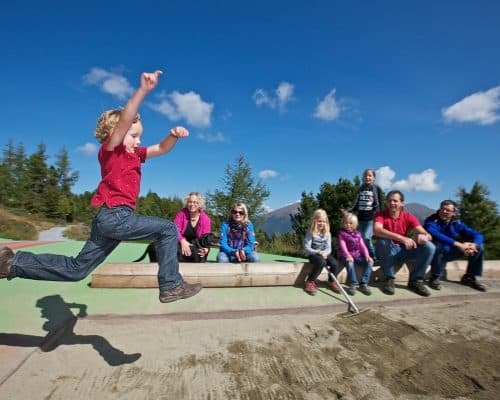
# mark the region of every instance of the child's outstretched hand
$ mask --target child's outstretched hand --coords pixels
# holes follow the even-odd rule
[[[170,135],[175,137],[178,138],[183,138],[189,136],[189,132],[186,128],[179,126],[176,127],[171,129],[170,131]]]
[[[162,73],[162,71],[161,70],[157,70],[151,73],[146,73],[146,72],[141,75],[141,88],[142,88],[148,92],[155,88],[158,83],[159,77]]]

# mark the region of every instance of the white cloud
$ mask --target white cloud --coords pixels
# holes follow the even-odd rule
[[[392,180],[393,180],[396,174],[389,166],[384,166],[376,170],[376,182],[381,188],[385,190],[391,188],[392,184]]]
[[[259,178],[264,179],[273,178],[277,176],[278,176],[278,172],[277,172],[273,170],[263,170],[258,173]]]
[[[440,185],[435,182],[437,175],[433,169],[427,169],[419,173],[413,173],[409,174],[407,179],[404,179],[393,182],[393,180],[396,174],[389,166],[380,167],[376,172],[376,183],[383,189],[393,189],[405,191],[417,191],[432,192],[440,190]]]
[[[151,104],[150,107],[166,116],[171,120],[176,121],[181,119],[185,119],[190,124],[197,127],[206,127],[211,125],[211,114],[214,108],[214,104],[203,101],[200,95],[192,91],[185,93],[175,91],[167,95],[168,99],[163,99],[159,104]]]
[[[314,115],[316,118],[329,121],[337,119],[340,115],[341,111],[341,108],[337,102],[335,97],[336,93],[336,89],[332,89],[319,103],[316,108]]]
[[[84,83],[90,85],[99,87],[104,92],[116,97],[121,100],[125,99],[133,93],[133,88],[125,77],[114,72],[108,71],[104,69],[95,67],[90,70],[90,72],[83,76]]]
[[[265,90],[260,88],[256,89],[252,97],[257,106],[266,105],[272,109],[278,108],[283,111],[286,105],[286,104],[294,99],[293,95],[294,89],[294,85],[286,81],[280,83],[275,91],[275,96],[273,97],[269,96]]]
[[[278,103],[280,106],[284,106],[285,104],[293,99],[294,85],[287,82],[281,82],[277,89],[276,90],[276,94],[278,99]]]
[[[87,142],[83,146],[79,146],[77,149],[77,152],[82,153],[86,155],[91,155],[96,154],[98,150],[98,146],[96,144]]]
[[[209,142],[226,142],[228,141],[225,137],[221,132],[214,134],[199,133],[198,132],[197,137],[204,141]]]
[[[481,125],[489,125],[494,123],[500,119],[500,85],[485,92],[478,92],[468,96],[456,103],[446,108],[442,108],[442,115],[446,122],[465,122],[478,123]]]

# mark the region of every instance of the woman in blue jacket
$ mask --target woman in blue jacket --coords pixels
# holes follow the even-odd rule
[[[255,248],[255,231],[252,223],[248,218],[248,211],[245,203],[237,202],[232,206],[230,215],[228,219],[224,221],[221,227],[220,250],[217,256],[217,262],[259,262],[260,260]]]
[[[456,218],[456,212],[457,204],[451,200],[443,200],[440,205],[440,209],[425,220],[424,227],[432,236],[436,249],[431,265],[431,275],[429,281],[429,286],[437,290],[441,289],[440,278],[445,271],[447,262],[461,258],[466,257],[468,261],[467,269],[460,282],[465,285],[480,291],[486,291],[486,287],[475,278],[482,275],[483,267],[483,235],[479,232],[471,228]]]

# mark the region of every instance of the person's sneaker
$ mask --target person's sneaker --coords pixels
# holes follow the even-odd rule
[[[464,285],[468,286],[474,289],[484,292],[487,290],[485,285],[477,281],[476,277],[472,275],[464,274],[466,275],[463,275],[460,281],[461,284]]]
[[[421,296],[425,296],[426,297],[430,295],[430,291],[426,288],[422,280],[417,280],[413,281],[408,282],[408,288],[417,294]]]
[[[317,286],[315,282],[313,281],[307,281],[305,286],[305,290],[308,294],[313,295],[315,294],[317,290]]]
[[[395,286],[393,277],[388,279],[386,279],[383,285],[383,289],[382,287],[383,292],[390,295],[394,295],[395,291]]]
[[[349,296],[354,296],[356,292],[356,287],[354,286],[347,286],[345,290],[347,294],[351,295]]]
[[[442,288],[441,282],[439,276],[431,276],[429,279],[428,283],[429,287],[430,287],[435,290],[441,290]]]
[[[368,296],[372,295],[371,290],[366,284],[360,284],[359,288],[358,289],[360,292]]]
[[[12,263],[14,255],[14,252],[9,247],[3,246],[5,247],[0,248],[0,279],[7,278],[9,277]]]
[[[160,302],[165,303],[172,302],[181,299],[188,298],[197,294],[202,288],[202,284],[189,284],[183,281],[180,285],[172,289],[164,291],[165,292],[160,292],[159,298]]]
[[[336,281],[332,281],[328,283],[330,284],[329,285],[330,289],[336,293],[340,293],[340,291],[341,293],[340,288]]]

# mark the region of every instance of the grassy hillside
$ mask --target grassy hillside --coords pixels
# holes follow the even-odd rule
[[[38,232],[42,230],[48,229],[54,226],[60,225],[60,221],[52,221],[23,211],[8,209],[0,205],[0,237],[16,240],[36,240],[38,237]]]

